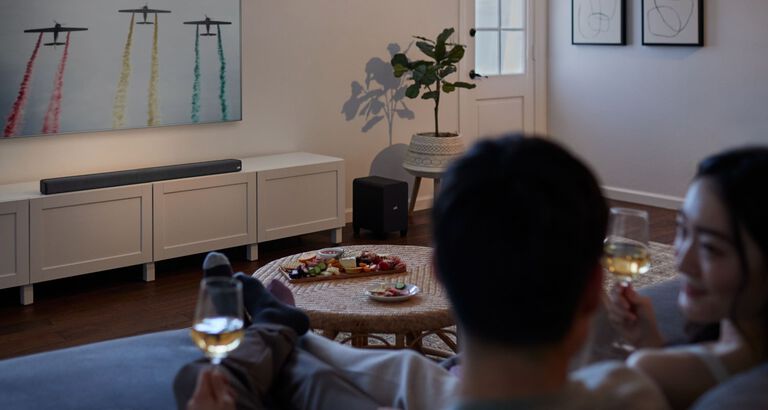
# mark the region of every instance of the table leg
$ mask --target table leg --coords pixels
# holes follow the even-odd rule
[[[155,265],[152,261],[143,265],[143,280],[146,282],[150,282],[155,280]]]
[[[246,245],[246,259],[250,261],[254,261],[258,260],[258,245],[259,244],[255,243],[254,244],[250,244]]]
[[[406,345],[410,348],[420,352],[422,351],[422,340],[419,333],[408,332],[405,336],[406,338]]]
[[[438,178],[434,178],[433,181],[433,204],[437,199],[440,188],[440,179]]]
[[[20,287],[20,301],[22,305],[31,305],[34,301],[33,285],[25,285]]]
[[[411,218],[413,215],[414,211],[418,193],[420,186],[422,177],[415,177],[412,193],[411,198],[408,214]]]
[[[368,346],[368,339],[367,335],[355,334],[353,332],[352,336],[351,343],[353,347],[360,348],[364,348]]]
[[[403,349],[407,346],[405,340],[406,336],[403,334],[399,333],[395,335],[395,347],[399,349]]]
[[[333,245],[337,245],[342,243],[342,228],[336,228],[338,229],[331,230],[331,242]]]

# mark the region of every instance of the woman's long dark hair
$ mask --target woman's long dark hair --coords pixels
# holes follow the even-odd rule
[[[748,147],[728,151],[708,157],[699,164],[696,179],[706,179],[715,185],[715,194],[719,197],[728,213],[729,222],[735,248],[740,262],[742,279],[738,292],[742,292],[746,286],[749,266],[742,238],[741,232],[746,232],[757,244],[764,261],[768,262],[768,147]],[[710,339],[718,334],[717,325],[696,329],[692,336],[695,340]],[[768,335],[768,295],[764,295],[763,315],[764,327]],[[767,339],[761,349],[768,349]]]

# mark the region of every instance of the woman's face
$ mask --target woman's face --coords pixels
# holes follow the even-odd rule
[[[682,208],[678,217],[675,244],[677,267],[684,281],[677,301],[688,320],[699,323],[712,323],[727,318],[746,320],[758,318],[764,305],[767,286],[764,260],[754,240],[743,229],[740,233],[748,264],[745,288],[740,290],[743,280],[742,269],[725,205],[716,194],[713,183],[705,178],[694,181],[689,188]]]

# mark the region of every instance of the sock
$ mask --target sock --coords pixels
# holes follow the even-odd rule
[[[228,259],[224,254],[217,252],[209,252],[203,263],[204,277],[231,277],[233,273],[231,265]]]
[[[305,313],[298,309],[281,302],[272,295],[263,285],[260,281],[241,272],[237,272],[234,277],[243,283],[243,294],[244,304],[246,309],[250,315],[253,323],[267,323],[280,324],[291,328],[299,335],[305,334],[309,328],[309,320]]]

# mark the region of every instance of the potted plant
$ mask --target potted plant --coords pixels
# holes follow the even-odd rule
[[[452,82],[446,79],[457,71],[457,65],[465,55],[466,45],[447,42],[455,30],[447,27],[433,40],[424,37],[414,36],[417,40],[416,45],[429,59],[412,61],[403,53],[394,54],[391,61],[395,77],[399,78],[406,74],[411,74],[408,80],[412,82],[405,91],[406,97],[414,99],[420,96],[423,100],[434,100],[434,132],[413,134],[403,167],[416,176],[439,178],[451,160],[464,151],[464,144],[459,134],[439,131],[439,110],[442,95],[454,92],[460,88],[469,89],[476,88],[475,84],[458,81]]]

